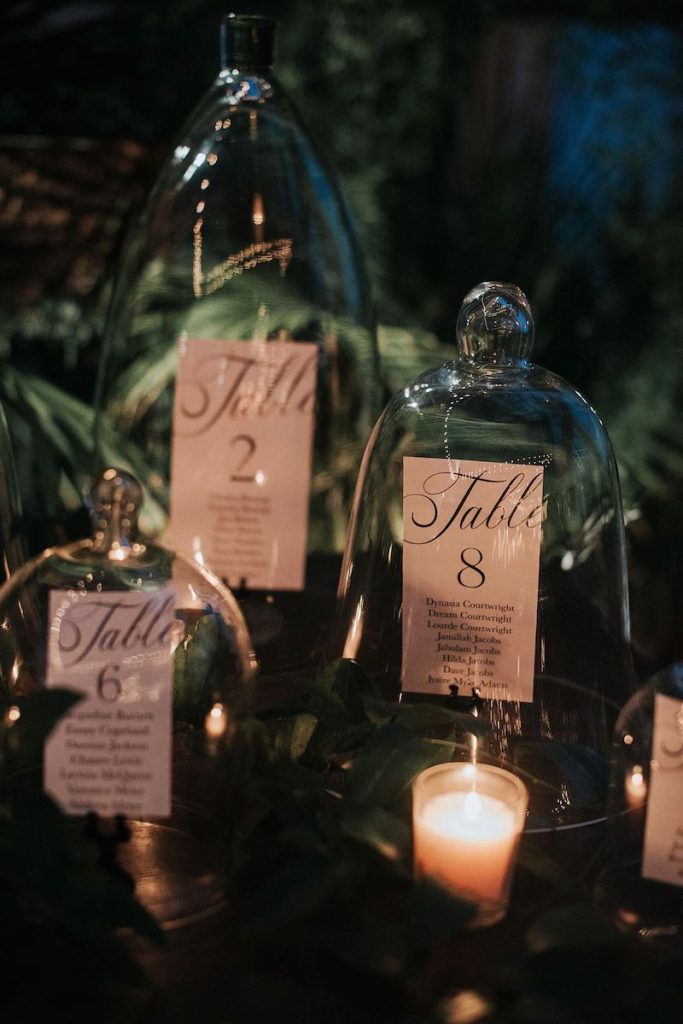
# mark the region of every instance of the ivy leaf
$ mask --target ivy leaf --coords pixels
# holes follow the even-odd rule
[[[408,790],[414,779],[424,768],[450,760],[454,750],[454,743],[429,741],[417,737],[400,725],[391,723],[378,729],[376,734],[359,750],[354,759],[348,776],[345,791],[346,799],[363,803],[372,802],[380,806],[391,806]]]
[[[403,965],[405,954],[404,936],[399,923],[387,920],[368,911],[350,908],[345,905],[327,918],[323,924],[320,937],[322,943],[337,959],[358,971],[383,976],[397,976]]]
[[[304,712],[300,714],[291,716],[281,721],[275,735],[274,748],[276,754],[288,757],[292,760],[297,761],[302,757],[320,720],[314,714]]]
[[[409,957],[415,958],[425,953],[467,925],[478,911],[475,904],[450,893],[429,879],[424,878],[417,881],[410,896],[405,921],[406,949]]]
[[[340,659],[328,665],[323,672],[321,678],[322,685],[330,690],[342,702],[348,721],[353,725],[359,724],[366,720],[366,712],[364,704],[364,698],[381,699],[381,695],[375,683],[370,679],[356,662],[350,659]]]
[[[527,946],[533,954],[545,953],[551,950],[584,947],[608,946],[623,940],[622,934],[617,927],[605,914],[590,906],[570,906],[550,909],[539,916],[529,929],[526,936]]]
[[[16,701],[20,714],[19,719],[6,728],[6,739],[10,772],[14,774],[39,766],[42,762],[44,743],[57,723],[78,702],[82,699],[82,695],[67,689],[55,687],[43,690],[28,698],[21,698]]]
[[[337,867],[328,856],[316,851],[306,851],[269,873],[263,884],[247,896],[243,896],[238,905],[245,934],[252,936],[264,935],[303,920],[322,908],[334,890],[339,873]]]
[[[373,849],[386,860],[396,865],[404,864],[409,860],[411,841],[411,830],[405,819],[372,804],[362,805],[347,800],[342,803],[340,819],[340,829],[342,834]]]
[[[539,847],[530,842],[521,842],[518,848],[517,855],[518,866],[538,878],[558,886],[566,882],[566,870],[555,860],[542,851]]]
[[[256,697],[259,719],[266,719],[304,712],[314,713],[320,716],[332,710],[343,711],[343,704],[335,694],[322,682],[301,671],[293,670],[284,670],[273,676],[260,676]]]
[[[86,938],[89,931],[128,928],[160,945],[165,945],[165,936],[159,924],[135,898],[134,890],[114,874],[96,867],[83,867],[74,876],[64,895],[65,913],[72,922],[72,927]]]
[[[383,724],[390,721],[395,721],[414,732],[421,733],[433,728],[449,727],[453,730],[476,735],[485,735],[490,729],[489,723],[484,718],[475,718],[473,715],[428,702],[411,704],[407,702],[396,704],[369,696],[363,696],[363,703],[367,718],[376,724]]]
[[[549,909],[534,921],[526,936],[526,945],[530,953],[522,967],[522,984],[529,995],[539,996],[551,1006],[576,1016],[576,1020],[618,1020],[629,1019],[645,1021],[663,1018],[651,1011],[652,998],[648,999],[650,1010],[645,1016],[632,1016],[634,998],[622,995],[625,985],[629,984],[631,972],[623,968],[628,949],[622,934],[614,923],[597,909],[587,904]],[[642,963],[639,957],[636,963],[636,974]]]
[[[196,725],[200,724],[209,707],[212,692],[218,680],[234,659],[230,636],[225,624],[217,614],[209,611],[199,619],[191,636],[184,645],[179,645],[174,654],[173,692],[174,700],[174,714],[180,720]]]
[[[18,885],[23,884],[29,879],[41,889],[58,883],[70,863],[64,834],[65,820],[54,801],[39,789],[22,791],[12,795],[10,816],[4,827],[5,853],[1,868],[10,875]]]
[[[286,829],[314,829],[314,817],[310,806],[311,802],[310,797],[318,797],[321,793],[320,787],[316,786],[303,791],[293,789],[282,780],[274,780],[262,783],[258,788],[259,794],[269,809],[276,817],[279,823]]]
[[[363,695],[376,695],[376,688],[355,662],[341,658],[327,666],[318,679],[316,688],[311,689],[311,709],[319,718],[318,724],[310,739],[306,755],[313,761],[327,761],[342,748],[347,748],[349,729],[366,726],[367,718],[363,704]],[[325,702],[323,706],[320,702],[321,697]]]

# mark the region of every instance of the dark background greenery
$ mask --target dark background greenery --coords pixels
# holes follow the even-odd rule
[[[678,412],[683,384],[683,214],[678,186],[683,168],[683,40],[677,3],[607,0],[543,3],[434,0],[267,0],[234,5],[239,12],[274,14],[281,22],[278,71],[339,174],[356,215],[378,311],[385,377],[392,389],[440,358],[452,343],[455,317],[464,292],[480,279],[514,279],[534,304],[538,324],[537,359],[581,388],[607,422],[618,455],[628,520],[635,647],[643,673],[682,656],[683,450]],[[0,18],[0,393],[8,410],[28,514],[59,518],[56,490],[73,489],[84,454],[110,274],[125,225],[152,179],[163,153],[217,70],[217,26],[227,7],[215,0],[71,0],[8,0]],[[32,544],[51,538],[36,529]]]

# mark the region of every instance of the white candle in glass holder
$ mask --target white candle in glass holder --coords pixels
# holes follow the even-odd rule
[[[414,855],[415,871],[418,876],[429,876],[446,888],[496,909],[483,916],[496,920],[504,913],[516,850],[524,822],[528,798],[526,789],[519,779],[504,770],[489,765],[447,764],[428,769],[419,776],[414,786]]]
[[[484,898],[499,900],[503,898],[510,862],[517,840],[518,832],[512,815],[501,801],[472,792],[466,793],[439,794],[427,801],[415,823],[415,862],[419,873],[433,876],[443,883]]]

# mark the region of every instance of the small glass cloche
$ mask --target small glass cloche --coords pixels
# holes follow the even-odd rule
[[[43,753],[43,766],[27,772],[22,785],[42,787],[69,816],[85,817],[86,834],[105,844],[119,836],[118,866],[132,877],[138,898],[164,924],[183,922],[222,904],[226,866],[222,843],[229,833],[234,781],[229,775],[236,723],[248,709],[255,666],[247,626],[231,593],[199,565],[164,547],[143,542],[136,533],[141,488],[132,476],[111,467],[100,476],[92,491],[93,537],[46,551],[17,571],[0,590],[0,692],[10,720],[18,720],[31,697],[54,686],[76,691],[81,697],[49,734]]]
[[[474,711],[491,726],[481,753],[511,763],[531,789],[530,826],[556,828],[604,818],[608,755],[615,715],[632,690],[623,520],[617,473],[610,442],[596,413],[576,390],[555,375],[529,361],[535,327],[527,298],[514,284],[483,283],[466,295],[457,323],[458,355],[453,361],[422,375],[392,399],[379,419],[367,447],[359,477],[341,573],[332,653],[355,659],[373,677],[387,700],[431,700]]]
[[[656,675],[629,700],[620,714],[615,728],[608,803],[611,857],[598,885],[598,896],[623,927],[654,943],[683,952],[683,664],[675,664]]]

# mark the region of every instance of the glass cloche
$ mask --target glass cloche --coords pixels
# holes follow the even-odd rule
[[[249,707],[255,665],[248,631],[233,596],[220,582],[190,560],[162,546],[143,542],[137,535],[136,523],[141,490],[134,478],[113,468],[104,471],[92,491],[94,536],[64,547],[49,549],[20,569],[0,590],[0,691],[9,721],[20,720],[26,706],[39,692],[55,688],[75,690],[82,697],[57,723],[45,743],[43,763],[26,772],[21,785],[42,787],[68,815],[83,819],[85,834],[104,846],[119,837],[118,868],[132,877],[138,897],[163,925],[177,924],[221,906],[227,869],[226,854],[237,782],[230,769],[239,746],[235,728]]]
[[[558,828],[604,818],[609,747],[617,711],[632,689],[623,523],[617,474],[610,443],[598,416],[580,394],[564,381],[529,361],[535,327],[527,299],[515,285],[485,282],[466,295],[457,322],[459,354],[453,361],[424,374],[394,397],[380,417],[367,446],[358,483],[340,580],[332,653],[357,660],[376,682],[387,700],[440,701],[456,709],[469,709],[490,724],[478,754],[511,763],[531,788],[529,827]]]
[[[598,883],[598,898],[621,925],[648,941],[683,953],[683,664],[674,664],[656,675],[633,695],[620,713],[614,732],[608,805],[610,832],[610,859]]]
[[[223,26],[220,74],[181,133],[162,170],[143,216],[134,227],[124,250],[106,334],[100,386],[100,409],[149,463],[144,482],[170,513],[170,542],[224,579],[239,594],[263,668],[271,671],[306,659],[319,629],[330,618],[352,496],[363,448],[381,406],[373,313],[350,212],[330,170],[305,131],[273,72],[275,22],[266,18],[230,14]]]

